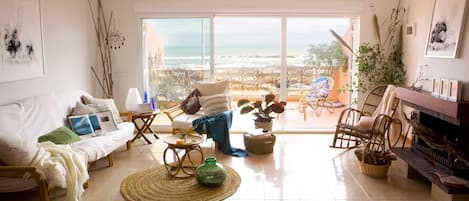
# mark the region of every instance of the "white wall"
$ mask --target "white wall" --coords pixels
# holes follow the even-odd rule
[[[469,21],[467,17],[462,21],[465,22],[465,27],[461,36],[459,58],[454,59],[442,58],[428,58],[424,56],[427,35],[430,29],[431,18],[433,6],[433,1],[425,0],[405,0],[406,5],[408,8],[408,14],[407,23],[416,23],[416,37],[404,37],[404,59],[405,63],[408,67],[408,78],[409,85],[414,80],[417,73],[416,70],[419,65],[428,64],[428,70],[424,75],[430,79],[434,76],[451,79],[455,79],[463,81],[466,92],[469,87],[467,87],[469,79]],[[427,81],[424,85],[423,89],[429,91],[431,90],[431,82]],[[464,93],[464,100],[469,100],[469,93]]]
[[[27,80],[22,80],[4,83],[0,83],[0,104],[6,103],[29,96],[46,93],[50,91],[63,91],[68,90],[83,89],[93,94],[97,94],[94,87],[95,82],[90,71],[89,66],[97,63],[95,35],[89,11],[88,1],[82,0],[41,0],[42,23],[43,31],[44,55],[45,59],[44,64],[45,75],[44,77]]]

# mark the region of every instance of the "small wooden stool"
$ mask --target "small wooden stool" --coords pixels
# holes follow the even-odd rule
[[[130,142],[134,142],[137,138],[143,137],[145,141],[149,144],[152,144],[150,140],[149,139],[145,137],[144,133],[148,131],[149,132],[157,139],[159,139],[159,138],[156,134],[151,127],[151,125],[155,118],[158,114],[159,113],[155,111],[156,112],[133,114],[132,113],[130,118],[131,120],[134,124],[137,132],[135,136]],[[143,123],[144,124],[140,125],[136,122],[139,118]]]

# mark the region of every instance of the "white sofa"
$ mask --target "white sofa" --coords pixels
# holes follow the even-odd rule
[[[65,125],[67,125],[67,117],[75,106],[77,101],[81,101],[81,95],[90,95],[84,91],[75,91],[71,92],[53,93],[45,95],[30,97],[8,104],[0,106],[0,164],[0,192],[14,192],[40,186],[40,194],[47,193],[47,189],[43,189],[44,182],[40,178],[40,173],[34,167],[28,166],[37,153],[38,149],[37,145],[38,137]],[[117,124],[118,130],[101,134],[103,135],[93,137],[87,136],[80,136],[81,140],[71,144],[72,150],[80,150],[86,153],[86,155],[89,163],[108,156],[109,166],[113,166],[112,152],[126,143],[129,150],[129,143],[133,136],[134,130],[134,126],[130,121]],[[24,172],[29,172],[34,175],[38,174],[39,178],[25,182],[20,178],[11,178],[12,174],[20,177]],[[41,195],[41,200],[45,195]]]

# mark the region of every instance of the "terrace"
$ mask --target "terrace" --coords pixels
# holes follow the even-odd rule
[[[339,88],[345,86],[345,79],[341,79],[348,74],[338,70],[331,72],[331,68],[321,67],[288,67],[288,80],[287,95],[286,99],[287,103],[285,112],[277,117],[274,121],[274,130],[297,130],[320,129],[329,129],[334,128],[340,112],[344,109],[348,102],[348,95],[343,93],[338,93]],[[234,114],[234,118],[232,128],[234,132],[242,131],[253,127],[252,116],[248,115],[240,115],[236,107],[236,101],[241,98],[260,99],[262,94],[273,93],[279,97],[280,91],[280,71],[278,67],[258,67],[254,68],[233,67],[219,68],[214,73],[216,80],[230,80],[229,90],[231,95]],[[203,69],[178,69],[154,68],[151,74],[156,75],[153,84],[160,86],[156,98],[159,102],[159,105],[167,105],[162,108],[174,106],[185,98],[191,91],[196,80],[202,80],[209,74],[209,70]],[[298,100],[307,93],[312,80],[325,75],[331,75],[334,79],[334,87],[330,94],[329,99],[343,105],[335,108],[332,113],[324,109],[318,116],[309,106],[306,111],[306,121],[304,115],[300,109]],[[160,115],[154,123],[158,130],[167,132],[170,128],[170,122],[164,115]],[[164,86],[160,83],[172,83]]]

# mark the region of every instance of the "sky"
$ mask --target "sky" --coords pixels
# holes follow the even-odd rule
[[[271,48],[280,47],[281,33],[281,19],[278,17],[215,17],[214,22],[214,33],[215,47],[230,47],[234,48],[245,47],[254,47]],[[287,47],[300,48],[307,46],[307,44],[317,44],[334,40],[328,29],[333,29],[340,35],[346,32],[349,27],[350,22],[350,18],[300,18],[292,17],[287,19]],[[205,45],[209,47],[209,33],[210,27],[208,18],[203,19],[189,18],[174,18],[172,19],[149,19],[156,32],[163,38],[167,47],[200,47],[202,43],[202,30],[206,30],[205,39]]]

